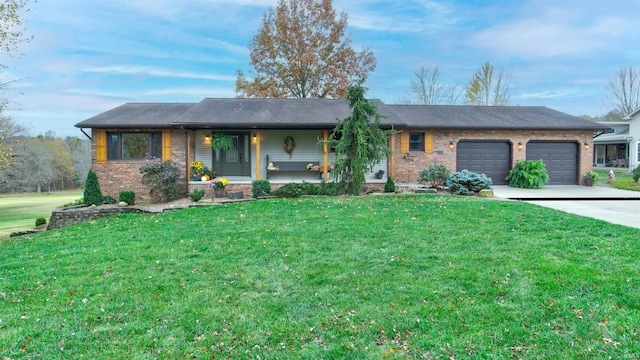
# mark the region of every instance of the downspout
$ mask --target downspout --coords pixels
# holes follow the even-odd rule
[[[86,133],[83,128],[80,128],[81,132],[90,140],[92,140],[91,136]]]

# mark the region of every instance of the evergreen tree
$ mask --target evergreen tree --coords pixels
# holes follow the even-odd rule
[[[375,104],[364,97],[364,88],[360,86],[353,86],[348,89],[347,99],[352,110],[352,115],[344,119],[340,120],[329,139],[329,144],[336,149],[335,173],[338,181],[344,182],[347,194],[359,195],[361,186],[365,181],[365,174],[370,171],[386,157],[391,154],[387,141],[389,131],[380,130],[380,115]]]
[[[97,175],[93,169],[90,169],[85,183],[84,194],[84,201],[85,205],[99,205],[103,204],[104,200],[100,187],[98,180]]]

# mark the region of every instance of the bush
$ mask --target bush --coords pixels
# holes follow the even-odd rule
[[[38,217],[35,222],[35,226],[38,227],[38,226],[45,225],[47,222],[45,218],[43,217]]]
[[[289,198],[295,198],[300,196],[304,193],[302,184],[294,183],[290,183],[281,187],[273,192],[274,195],[278,197]]]
[[[345,188],[345,184],[340,182],[328,182],[322,181],[318,188],[318,195],[332,196],[336,196],[344,193]]]
[[[387,177],[387,180],[384,187],[384,191],[388,193],[392,193],[396,191],[396,187],[394,182],[392,178],[391,177]]]
[[[127,203],[129,205],[134,205],[135,203],[135,192],[130,190],[126,190],[124,191],[120,191],[119,194],[119,201]]]
[[[450,173],[449,169],[445,166],[438,163],[434,163],[427,168],[422,171],[417,181],[423,182],[429,187],[435,188],[441,186],[445,184]]]
[[[81,198],[70,203],[66,203],[59,207],[61,208],[65,208],[74,206],[85,205],[84,200],[85,199]]]
[[[306,181],[303,181],[302,185],[301,186],[302,191],[302,195],[320,195],[320,191],[319,187],[313,184]]]
[[[194,189],[189,195],[191,200],[195,202],[198,202],[205,194],[205,190],[203,189]]]
[[[103,203],[106,204],[116,204],[116,199],[108,195],[103,198]]]
[[[179,198],[181,194],[181,186],[179,185],[180,175],[181,177],[180,170],[170,161],[163,161],[160,159],[153,159],[140,167],[139,171],[143,174],[142,179],[142,183],[150,187],[150,194],[153,200],[159,202],[168,202]]]
[[[491,189],[492,180],[484,174],[480,174],[466,170],[450,174],[447,180],[447,183],[452,193],[460,195],[473,195],[477,192],[483,189]]]
[[[640,180],[640,165],[638,165],[634,170],[632,174],[632,177],[634,181],[639,182]]]
[[[541,159],[536,161],[530,160],[518,161],[515,167],[509,171],[509,175],[504,179],[508,181],[510,187],[520,188],[539,189],[543,187],[549,182],[549,177],[545,165]]]
[[[93,169],[90,169],[85,183],[84,194],[83,198],[85,205],[100,205],[104,203],[104,198],[102,194],[98,180],[97,175]]]
[[[266,180],[256,180],[252,182],[252,197],[257,198],[270,195],[271,193],[271,186],[270,181],[265,179]]]

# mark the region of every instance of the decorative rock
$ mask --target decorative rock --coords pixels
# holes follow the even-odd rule
[[[125,207],[129,205],[125,202],[123,201],[120,201],[118,205],[120,207]]]
[[[242,191],[228,191],[227,193],[227,197],[231,199],[243,199],[244,197],[244,195]]]
[[[492,189],[483,189],[479,191],[478,196],[478,197],[487,198],[492,198],[494,197],[494,193]]]
[[[415,191],[416,194],[435,194],[437,193],[437,189],[429,188],[417,188]]]

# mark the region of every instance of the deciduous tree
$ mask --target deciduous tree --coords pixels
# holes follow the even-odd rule
[[[360,86],[353,86],[348,89],[347,100],[352,110],[352,114],[347,118],[340,120],[329,138],[329,145],[335,147],[336,151],[335,173],[337,180],[345,183],[346,193],[353,195],[359,195],[361,186],[365,181],[365,174],[370,171],[386,157],[391,153],[387,140],[389,132],[379,128],[381,116],[378,112],[375,104],[364,97],[365,90]]]
[[[253,79],[247,79],[239,69],[236,84],[236,91],[239,97],[344,98],[350,85],[363,83],[370,72],[375,69],[376,62],[372,52],[367,49],[357,52],[352,48],[350,36],[346,33],[347,15],[343,12],[338,16],[330,0],[279,0],[277,7],[269,10],[264,16],[262,25],[249,46]]]
[[[32,37],[25,37],[24,33],[23,22],[21,15],[22,10],[28,11],[27,4],[28,0],[4,0],[0,5],[0,53],[11,55],[17,52],[20,43],[30,41]],[[23,128],[15,124],[10,117],[6,116],[6,109],[7,101],[2,98],[0,106],[0,169],[5,168],[11,165],[13,156],[12,150],[11,141],[16,134],[21,132]],[[0,83],[0,91],[7,88],[13,81],[9,81]],[[5,69],[4,65],[0,64],[0,68]]]
[[[504,105],[509,105],[511,101],[511,96],[510,83],[507,77],[503,75],[501,70],[495,78],[494,76],[494,67],[487,61],[481,68],[476,71],[466,88],[466,103],[473,105],[493,106]]]
[[[425,105],[435,105],[448,104],[452,105],[458,102],[462,90],[458,90],[458,86],[444,85],[440,77],[441,73],[440,68],[436,66],[422,66],[414,72],[414,78],[411,82],[411,91],[417,103]]]
[[[627,68],[622,68],[618,70],[614,76],[609,82],[608,86],[609,100],[613,108],[612,110],[624,117],[625,116],[640,108],[640,70],[631,66]]]

